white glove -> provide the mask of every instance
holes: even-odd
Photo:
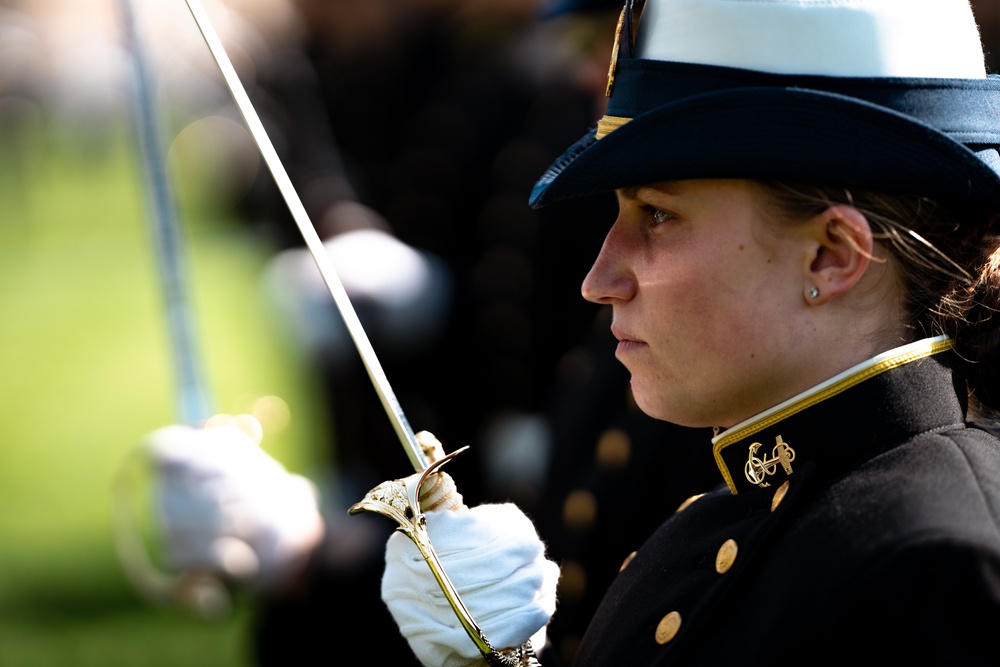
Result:
[[[199,428],[177,425],[161,428],[149,435],[146,444],[157,475],[154,501],[165,543],[166,557],[173,568],[183,571],[195,569],[212,571],[252,586],[264,587],[281,582],[305,564],[311,551],[321,540],[324,530],[315,488],[306,478],[291,473],[259,447],[259,427],[243,429],[239,425],[256,424],[252,417],[241,415],[216,426]]]
[[[530,638],[536,653],[544,646],[546,625],[555,610],[559,566],[545,557],[544,547],[530,519],[514,504],[489,504],[476,507],[426,513],[429,538],[444,569],[470,613],[492,645],[498,649],[519,647]],[[483,658],[451,608],[427,564],[412,541],[401,532],[390,535],[386,549],[386,566],[382,582],[382,598],[417,658],[427,667],[467,667],[483,665]]]
[[[385,231],[377,229],[360,229],[341,233],[322,242],[346,291],[359,307],[359,315],[372,338],[387,342],[394,352],[418,353],[439,336],[452,300],[452,281],[448,268],[437,256],[405,244]],[[300,344],[313,353],[328,355],[337,363],[355,359],[357,353],[324,280],[310,252],[302,248],[291,248],[281,252],[270,262],[265,272],[264,288],[270,300],[282,315],[281,320]]]

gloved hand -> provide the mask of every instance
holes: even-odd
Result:
[[[404,244],[388,230],[388,222],[384,228],[369,226],[341,231],[324,239],[323,246],[335,267],[340,280],[355,306],[367,332],[377,347],[389,347],[395,354],[413,355],[422,353],[430,343],[438,339],[452,303],[453,289],[451,271],[437,255]],[[281,314],[280,321],[305,350],[328,359],[337,366],[356,361],[357,352],[315,261],[308,250],[296,247],[287,249],[275,256],[264,272],[264,287],[269,300]],[[326,217],[345,215],[348,210],[351,216],[379,216],[373,211],[356,202],[342,202],[332,206]]]
[[[544,546],[529,518],[514,504],[487,504],[471,508],[426,513],[428,535],[444,569],[470,613],[492,645],[498,649],[518,647],[530,638],[537,654],[544,646],[546,625],[555,610],[559,566],[545,557]],[[460,623],[416,546],[404,534],[397,532],[390,536],[386,549],[386,565],[382,583],[382,598],[417,658],[428,667],[467,667],[484,665],[482,656]]]
[[[149,434],[145,445],[157,475],[154,503],[165,544],[166,556],[171,567],[180,571],[206,570],[257,588],[281,583],[301,568],[324,533],[315,487],[306,478],[291,473],[259,447],[260,427],[251,416],[242,415],[229,419],[212,419],[204,429],[174,424]]]

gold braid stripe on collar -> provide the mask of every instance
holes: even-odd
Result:
[[[785,419],[882,373],[952,348],[954,342],[946,335],[921,340],[886,352],[856,366],[774,407],[732,427],[712,439],[715,460],[728,486],[735,493],[736,487],[721,452],[728,446],[741,441]]]

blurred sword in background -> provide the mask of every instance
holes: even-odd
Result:
[[[173,190],[167,173],[162,140],[162,129],[156,109],[154,87],[137,29],[131,0],[118,0],[119,17],[126,48],[131,57],[133,72],[130,98],[135,136],[139,145],[150,209],[149,224],[157,261],[157,272],[160,283],[176,387],[176,407],[181,423],[194,427],[201,426],[213,413],[195,333],[194,318],[187,287],[187,273]],[[144,462],[137,451],[125,460],[117,475],[113,490],[113,513],[115,545],[125,573],[134,586],[148,599],[159,604],[180,604],[203,616],[216,616],[231,608],[229,592],[218,578],[208,573],[169,574],[156,567],[148,553],[138,523],[134,491]]]
[[[120,0],[121,23],[126,46],[131,55],[134,74],[131,99],[135,132],[140,148],[152,213],[150,220],[164,301],[177,389],[177,402],[181,422],[191,425],[201,424],[213,414],[206,385],[195,333],[193,310],[189,301],[186,279],[187,273],[176,213],[174,193],[167,172],[162,140],[162,129],[156,109],[154,88],[143,49],[138,36],[131,0]]]

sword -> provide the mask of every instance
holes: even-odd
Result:
[[[173,190],[164,166],[164,154],[152,85],[145,54],[138,37],[132,0],[119,0],[118,7],[125,45],[132,58],[132,119],[144,169],[151,212],[150,221],[174,367],[177,410],[183,423],[194,426],[204,423],[212,413],[210,394],[206,386],[195,334],[193,312],[188,296],[183,248],[180,237]],[[120,467],[113,484],[112,517],[116,550],[128,578],[145,597],[157,603],[178,603],[205,617],[217,616],[228,611],[231,606],[230,595],[222,581],[208,573],[189,572],[176,576],[162,572],[148,555],[132,508],[143,460],[136,451]]]
[[[205,10],[197,0],[185,0],[187,5],[260,152],[328,289],[332,296],[391,423],[415,471],[420,472],[427,468],[430,462],[418,441],[392,389],[347,293],[299,196],[267,134],[263,125]]]
[[[433,435],[425,431],[414,434],[391,388],[362,325],[322,243],[229,58],[208,16],[198,0],[185,1],[254,140],[257,145],[322,276],[341,314],[386,412],[416,472],[406,478],[383,482],[348,510],[351,515],[364,511],[379,513],[395,521],[398,529],[414,542],[430,569],[461,624],[490,667],[540,667],[529,640],[520,647],[497,649],[493,647],[462,601],[435,553],[427,532],[422,503],[429,509],[455,509],[463,503],[449,476],[442,473],[428,491],[423,488],[424,482],[446,463],[469,448],[464,447],[445,455],[443,448]]]
[[[159,121],[145,55],[137,36],[132,0],[119,0],[123,32],[127,47],[131,54],[134,68],[132,103],[135,131],[140,147],[152,208],[151,225],[154,238],[169,335],[175,369],[178,411],[182,422],[192,425],[201,424],[213,414],[197,344],[191,304],[188,295],[183,247],[179,234],[174,195],[166,170]]]

